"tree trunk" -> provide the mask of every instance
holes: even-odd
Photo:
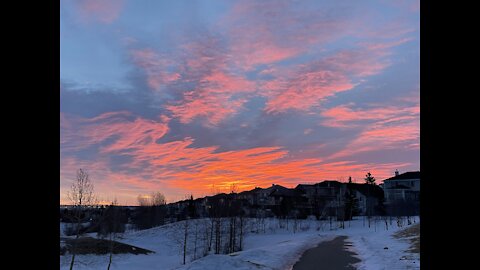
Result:
[[[76,251],[77,240],[79,239],[80,231],[80,226],[81,222],[80,221],[80,215],[78,218],[77,225],[76,231],[77,229],[75,240],[72,247],[72,259],[70,265],[70,270],[74,269],[73,268],[74,263],[75,259]]]
[[[241,215],[240,220],[240,232],[239,247],[239,251],[242,251],[243,249],[243,218]]]
[[[235,252],[236,233],[235,230],[236,217],[233,217],[231,221],[232,222],[231,225],[231,252]]]
[[[229,233],[228,241],[229,239],[228,244],[228,251],[226,252],[231,253],[233,252],[233,219],[231,216],[230,220]]]
[[[197,245],[198,229],[198,225],[199,224],[195,223],[195,233],[194,248],[194,260],[196,260]]]
[[[70,270],[74,269],[73,268],[74,263],[75,259],[75,253],[72,254],[72,259],[70,265]]]
[[[183,264],[187,263],[186,262],[187,243],[188,229],[188,216],[186,220],[185,219],[184,232],[184,237],[183,254]]]
[[[212,241],[213,241],[214,225],[214,219],[211,219],[210,235],[209,240],[208,247],[208,251],[211,251]]]

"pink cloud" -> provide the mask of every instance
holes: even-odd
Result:
[[[385,67],[386,65],[380,62],[377,58],[370,55],[363,55],[359,52],[353,51],[344,51],[321,60],[312,62],[299,66],[294,70],[287,71],[283,74],[277,74],[277,81],[264,83],[262,87],[268,91],[264,92],[268,99],[265,110],[267,113],[277,113],[286,111],[292,109],[303,111],[307,111],[312,107],[318,105],[323,100],[340,92],[351,90],[356,85],[353,79],[375,74]]]
[[[105,153],[141,147],[164,136],[168,131],[168,118],[161,116],[160,121],[156,121],[139,118],[131,119],[134,117],[128,112],[109,112],[90,119],[86,119],[77,117],[68,117],[64,114],[61,114],[61,129],[63,126],[63,131],[61,134],[62,149],[65,151],[73,151],[93,145],[102,143],[111,138],[117,138],[114,142],[102,147],[101,152]]]
[[[136,66],[144,70],[147,76],[147,83],[151,89],[156,90],[161,89],[170,93],[177,98],[164,106],[182,123],[189,123],[197,118],[203,118],[205,125],[216,125],[242,108],[246,100],[246,95],[256,91],[256,83],[248,80],[241,74],[235,73],[229,70],[226,62],[228,57],[222,50],[219,39],[213,36],[205,35],[194,41],[190,40],[181,46],[177,56],[183,60],[173,60],[172,55],[165,55],[158,53],[152,49],[132,50],[132,58]]]
[[[409,41],[410,39],[406,38],[401,40],[372,44],[361,43],[359,48],[347,50],[343,50],[319,60],[296,66],[293,70],[281,71],[276,71],[276,79],[272,81],[266,81],[261,85],[264,90],[263,94],[268,97],[265,111],[269,113],[278,113],[293,109],[301,111],[308,111],[310,108],[320,104],[324,100],[340,92],[351,90],[365,78],[379,73],[390,65],[390,61],[386,57],[391,53],[389,49]]]
[[[254,83],[242,77],[228,74],[217,70],[203,74],[194,90],[183,93],[183,99],[175,104],[167,105],[166,108],[172,112],[174,117],[178,117],[182,123],[188,123],[198,117],[204,117],[209,124],[213,125],[217,124],[226,118],[238,112],[246,101],[244,97],[234,97],[234,95],[250,93],[256,90]]]
[[[328,98],[340,92],[351,90],[365,78],[377,74],[390,65],[389,59],[390,49],[410,40],[405,38],[374,43],[358,43],[358,48],[346,49],[316,60],[302,64],[294,64],[287,66],[271,67],[274,63],[307,53],[315,46],[315,51],[322,50],[319,46],[327,44],[362,27],[365,22],[358,19],[343,20],[342,12],[332,17],[330,7],[317,10],[309,10],[304,6],[298,9],[290,1],[240,1],[220,22],[217,27],[224,36],[207,32],[205,35],[192,39],[187,39],[180,45],[174,62],[172,56],[162,55],[151,49],[136,50],[132,52],[133,59],[136,65],[144,70],[147,76],[147,83],[151,89],[171,91],[177,98],[180,92],[181,99],[173,100],[165,107],[183,123],[189,123],[200,117],[205,124],[214,126],[241,110],[245,102],[254,95],[260,95],[267,98],[265,112],[274,114],[287,111],[291,109],[306,112]],[[260,74],[274,78],[255,82],[246,79],[246,72],[260,65],[268,65]]]
[[[109,24],[116,20],[120,14],[122,10],[124,5],[124,0],[83,0],[81,1],[76,1],[78,8],[78,12],[81,20],[85,22],[89,22],[91,21],[104,23]]]
[[[342,128],[352,128],[357,127],[362,124],[361,121],[371,120],[380,121],[384,123],[406,120],[418,119],[419,109],[418,103],[417,106],[409,107],[398,107],[392,106],[388,107],[376,108],[365,110],[352,110],[349,106],[345,105],[338,106],[324,111],[320,114],[326,119],[322,123],[323,126]]]
[[[165,106],[168,110],[172,112],[173,116],[179,118],[181,123],[190,123],[196,118],[203,117],[208,125],[216,125],[228,117],[235,114],[247,100],[243,99],[230,100],[230,95],[213,95],[208,92],[202,91],[198,93],[191,91],[184,94],[184,98],[178,105],[169,105]]]
[[[158,54],[152,49],[144,49],[142,50],[133,50],[131,53],[134,63],[138,66],[143,69],[147,76],[147,83],[149,87],[153,90],[160,90],[161,85],[167,85],[180,79],[180,74],[176,72],[169,72],[167,68],[172,68],[173,64],[173,61],[164,56],[163,57]]]
[[[391,149],[398,149],[408,145],[408,149],[418,149],[420,133],[419,126],[419,103],[410,107],[388,107],[363,110],[353,110],[345,106],[340,106],[325,111],[321,114],[327,118],[321,125],[339,128],[356,128],[363,127],[363,131],[352,141],[344,147],[344,149],[330,156],[329,159],[344,158],[358,153]]]
[[[240,191],[250,189],[256,186],[269,186],[274,183],[292,187],[299,183],[315,182],[325,179],[336,179],[339,175],[360,177],[365,171],[374,168],[378,177],[391,174],[392,170],[409,164],[363,164],[352,162],[339,162],[329,163],[317,158],[304,158],[300,156],[287,159],[288,151],[281,147],[259,147],[241,150],[219,152],[216,146],[196,148],[192,147],[194,140],[190,138],[164,143],[157,143],[154,139],[163,135],[166,127],[150,121],[139,119],[132,120],[131,115],[124,113],[109,113],[87,120],[83,120],[86,127],[75,130],[86,137],[81,146],[85,148],[91,143],[102,142],[114,135],[118,136],[117,140],[101,150],[95,160],[82,160],[63,156],[61,163],[61,178],[63,182],[62,189],[65,193],[76,169],[85,168],[90,172],[99,195],[104,198],[114,196],[126,201],[126,204],[136,204],[136,195],[147,193],[152,190],[159,190],[167,194],[167,198],[178,198],[188,192],[197,196],[211,194],[212,187],[225,192],[235,183]],[[122,165],[122,170],[112,169],[109,160],[111,153],[132,156],[132,161]],[[115,194],[110,193],[112,182],[116,185]],[[120,152],[126,148],[129,152]]]
[[[413,38],[409,37],[407,38],[401,38],[401,39],[389,42],[381,43],[363,43],[363,45],[365,45],[367,49],[372,50],[383,50],[398,46],[413,40]]]
[[[219,27],[228,27],[226,32],[231,44],[231,57],[238,67],[249,71],[260,64],[269,64],[292,58],[308,51],[311,46],[330,42],[350,31],[347,25],[356,25],[350,20],[342,20],[340,16],[335,18],[329,15],[330,9],[324,8],[313,10],[304,7],[299,9],[298,4],[288,1],[239,1],[220,23]]]
[[[418,122],[412,121],[411,123],[400,126],[392,127],[383,127],[381,126],[375,127],[371,130],[366,130],[360,134],[357,138],[346,146],[345,149],[334,154],[329,158],[337,158],[349,156],[363,152],[382,151],[390,149],[402,149],[404,145],[408,145],[408,149],[419,149],[419,127]]]
[[[311,107],[317,104],[322,100],[339,92],[345,91],[350,89],[354,86],[347,77],[341,74],[326,70],[316,70],[305,73],[300,73],[286,83],[286,87],[284,88],[277,89],[277,93],[270,97],[266,105],[265,111],[269,113],[275,113],[282,112],[289,109],[303,110],[307,110]]]
[[[207,125],[216,125],[230,116],[238,112],[246,101],[246,96],[256,91],[256,83],[249,80],[239,74],[235,74],[227,70],[225,55],[218,53],[218,43],[216,39],[208,37],[204,40],[184,46],[186,55],[188,55],[186,65],[181,67],[182,76],[183,82],[188,82],[194,84],[190,91],[183,91],[182,99],[170,103],[166,108],[172,112],[173,116],[179,118],[182,123],[189,123],[198,117],[202,118]]]

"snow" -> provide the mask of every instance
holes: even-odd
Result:
[[[213,269],[290,269],[306,250],[314,247],[323,241],[329,241],[340,235],[348,236],[347,242],[353,245],[347,248],[355,253],[361,261],[356,266],[359,270],[402,269],[420,269],[420,261],[418,254],[406,253],[410,246],[408,240],[395,238],[391,235],[409,226],[398,227],[395,221],[386,231],[384,222],[379,220],[369,228],[368,223],[359,218],[350,222],[345,222],[345,229],[337,228],[331,230],[328,221],[305,220],[299,221],[298,230],[294,233],[292,229],[294,221],[290,220],[287,231],[285,222],[274,219],[265,219],[265,230],[253,219],[249,219],[246,228],[247,233],[244,240],[244,250],[239,252],[226,255],[218,254],[211,254],[205,257],[193,260],[193,241],[190,233],[189,244],[190,254],[187,258],[187,265],[182,265],[183,258],[181,245],[183,222],[179,222],[141,231],[128,231],[118,241],[154,251],[155,253],[147,255],[119,254],[113,257],[112,270],[135,269],[171,269],[182,270]],[[105,269],[108,263],[108,255],[77,255],[74,269]],[[69,269],[70,255],[61,256],[60,265],[62,269]],[[189,228],[193,228],[193,222],[198,222],[199,231],[204,230],[204,225],[208,224],[208,219],[190,221]],[[202,247],[199,243],[197,254],[200,258]],[[420,218],[416,217],[413,225],[419,222]]]
[[[310,233],[301,233],[294,235],[289,235],[283,234],[275,235],[250,237],[250,245],[256,244],[260,247],[248,249],[228,255],[211,255],[200,259],[193,262],[189,265],[179,268],[183,270],[216,269],[243,269],[247,270],[256,269],[290,269],[293,265],[307,249],[312,248],[322,241],[333,239],[333,237],[326,235],[314,234]]]
[[[373,270],[390,269],[394,270],[401,269],[420,269],[420,261],[419,254],[408,253],[406,252],[410,247],[410,242],[405,239],[397,239],[392,236],[394,233],[419,223],[419,217],[414,217],[415,223],[409,226],[398,227],[394,221],[393,226],[386,230],[384,221],[378,222],[375,229],[373,226],[370,228],[362,226],[363,220],[356,220],[350,229],[347,224],[345,230],[337,230],[332,234],[340,235],[344,235],[348,236],[347,242],[349,242],[353,245],[347,249],[359,255],[357,257],[362,261],[355,265],[358,270]]]

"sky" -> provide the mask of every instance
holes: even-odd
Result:
[[[166,1],[142,0],[61,0],[60,11],[60,203],[68,203],[68,192],[79,168],[88,172],[99,201],[106,202],[116,199],[119,204],[136,205],[138,196],[160,191],[170,203],[190,196],[201,197],[220,192],[240,191],[279,184],[288,187],[327,180],[363,182],[366,173],[371,172],[378,182],[394,175],[395,170],[402,172],[419,170],[420,77],[419,0],[335,1],[283,0],[267,1],[176,0]]]

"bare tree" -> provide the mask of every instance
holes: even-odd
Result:
[[[109,245],[110,243],[109,250],[109,263],[107,269],[107,270],[111,270],[110,269],[112,263],[115,246],[118,231],[119,232],[123,230],[119,227],[121,226],[120,219],[120,210],[117,203],[117,202],[116,198],[111,204],[108,209],[109,214],[106,217],[112,220],[108,223],[112,223],[111,224],[108,229],[109,237]]]
[[[85,208],[89,206],[94,205],[96,200],[94,194],[94,187],[90,180],[87,172],[80,168],[77,172],[76,178],[72,184],[71,188],[67,195],[73,207],[73,218],[75,222],[76,226],[76,232],[75,241],[73,241],[73,246],[71,249],[72,257],[70,265],[70,270],[72,269],[75,261],[76,249],[76,245],[77,241],[80,236],[80,231],[81,225],[85,218],[82,212],[84,212]]]
[[[150,203],[149,196],[142,195],[138,195],[137,199],[139,206],[150,206]]]
[[[133,223],[135,224],[138,229],[145,229],[150,228],[156,226],[163,225],[165,221],[166,211],[166,202],[165,197],[162,193],[157,191],[158,192],[153,192],[149,195],[144,195],[140,194],[137,198],[138,203],[140,207],[136,209],[136,214],[133,219]]]
[[[153,192],[151,196],[151,204],[154,206],[159,206],[164,205],[166,204],[166,200],[164,195],[160,192]]]
[[[158,192],[153,192],[149,195],[144,195],[140,194],[137,198],[137,200],[140,206],[159,206],[164,205],[166,204],[166,200],[164,195],[160,192],[156,191]]]

